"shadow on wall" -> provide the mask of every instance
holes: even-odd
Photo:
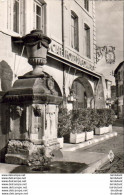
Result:
[[[12,52],[13,52],[18,55],[21,56],[21,53],[23,57],[27,58],[27,50],[26,50],[24,45],[23,44],[20,40],[20,38],[18,37],[12,37],[11,44]],[[18,41],[18,43],[14,42],[17,41]],[[22,53],[23,50],[23,55]],[[24,46],[24,48],[22,47]]]
[[[0,72],[1,86],[2,91],[6,91],[10,89],[12,85],[13,73],[11,68],[6,61],[2,60],[0,63]]]
[[[95,107],[96,109],[105,108],[105,104],[104,91],[102,78],[101,77],[98,83],[96,92],[95,103]]]
[[[5,104],[0,104],[0,162],[5,162],[5,156],[7,147],[8,139],[8,127],[7,129],[8,121],[7,123],[5,122],[6,120],[5,118],[8,113],[9,113],[8,110],[8,106],[4,105]],[[13,73],[11,68],[6,61],[2,60],[0,63],[0,78],[1,84],[0,89],[1,87],[0,91],[1,90],[4,92],[8,91],[11,87],[12,85]],[[1,96],[2,98],[2,93]]]

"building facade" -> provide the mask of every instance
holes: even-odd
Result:
[[[116,85],[116,89],[117,105],[117,114],[118,118],[123,118],[124,110],[124,102],[123,104],[124,98],[124,61],[120,63],[115,70],[114,73]]]
[[[117,86],[113,85],[111,87],[111,107],[114,111],[117,118],[117,104],[118,100],[117,102],[116,91],[116,87]]]
[[[16,41],[16,38],[21,37],[31,32],[30,31],[35,29],[42,30],[44,34],[51,38],[52,42],[51,42],[47,56],[47,63],[43,67],[43,71],[52,76],[60,88],[61,94],[68,109],[72,109],[76,107],[87,108],[102,108],[107,107],[106,103],[106,99],[110,97],[110,82],[107,80],[100,74],[95,71],[96,43],[95,11],[95,2],[86,0],[14,0],[7,0],[5,1],[0,1],[0,52],[1,50],[0,59],[0,86],[1,98],[5,91],[10,89],[14,82],[20,76],[31,70],[33,68],[28,64],[25,47]],[[8,138],[1,129],[3,121],[2,120],[0,127],[0,141],[1,139],[0,151],[5,146]]]

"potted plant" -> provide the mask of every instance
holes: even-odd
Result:
[[[99,135],[102,134],[107,133],[112,131],[112,125],[115,119],[113,110],[112,109],[108,109],[104,108],[106,109],[97,109],[98,118],[97,121],[98,121],[96,125],[95,132],[95,134]]]
[[[85,132],[86,134],[85,139],[86,141],[92,139],[93,139],[94,135],[94,130],[96,126],[97,122],[97,114],[96,110],[92,109],[87,109],[85,123]]]
[[[68,108],[59,108],[58,117],[58,138],[57,138],[60,145],[60,148],[63,148],[63,144],[64,140],[63,136],[69,134],[71,129],[71,120],[70,116],[71,118],[70,112],[66,109]]]
[[[83,120],[82,109],[75,109],[77,110],[72,110],[71,115],[71,128],[70,139],[70,143],[77,143],[84,142],[85,140],[85,136],[84,125]]]
[[[71,128],[72,128],[70,136],[70,143],[77,143],[84,142],[86,140],[92,139],[93,137],[93,131],[94,125],[92,120],[91,119],[91,114],[93,114],[93,110],[91,109],[79,109],[72,111],[72,124]]]
[[[115,114],[113,110],[111,109],[106,109],[106,116],[107,114],[106,124],[108,131],[108,132],[112,132],[112,125],[115,120]]]

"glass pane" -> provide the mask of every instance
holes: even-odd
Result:
[[[36,9],[36,14],[40,16],[41,16],[41,6],[40,8],[37,4]]]
[[[19,1],[17,0],[14,1],[13,10],[13,28],[14,32],[20,33],[19,32]]]
[[[41,29],[41,17],[37,16],[36,17],[36,29],[42,30]]]

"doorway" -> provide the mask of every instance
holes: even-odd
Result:
[[[73,94],[75,98],[76,102],[75,100],[73,106],[74,109],[79,108],[89,108],[93,107],[92,103],[93,97],[93,92],[92,87],[90,83],[86,77],[79,77],[73,81],[72,88]]]

